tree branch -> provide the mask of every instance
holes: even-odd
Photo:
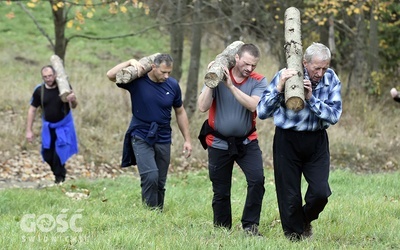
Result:
[[[340,20],[334,20],[334,24],[335,23],[337,28],[343,30],[344,32],[347,31],[353,36],[356,36],[356,32],[354,31],[347,25],[342,21]]]
[[[53,42],[49,36],[38,22],[34,16],[30,13],[28,9],[26,9],[24,5],[20,2],[17,2],[17,3],[28,16],[32,19],[36,26],[42,34],[42,35],[46,37],[46,38],[49,42],[53,49],[54,49],[55,46]]]

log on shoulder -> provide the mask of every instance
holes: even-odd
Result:
[[[285,101],[287,108],[288,108],[296,112],[302,110],[304,107],[304,87],[303,82],[302,47],[301,30],[300,11],[294,7],[289,7],[285,12],[285,50],[287,63],[287,67],[298,71],[298,74],[288,79],[285,84]]]
[[[211,88],[214,88],[218,86],[219,82],[223,80],[224,78],[224,67],[230,68],[234,66],[235,62],[235,56],[240,47],[244,44],[242,41],[235,41],[225,48],[221,53],[217,55],[214,62],[207,71],[206,75],[205,76],[205,85]]]
[[[66,98],[72,91],[69,83],[67,74],[66,73],[64,68],[62,59],[58,56],[57,55],[53,55],[50,57],[50,61],[52,66],[56,72],[57,75],[56,80],[59,91],[59,95],[62,101],[64,102],[68,102],[67,98]]]
[[[118,71],[116,75],[116,83],[128,83],[140,77],[141,77],[150,71],[151,71],[152,67],[151,66],[156,56],[160,54],[161,53],[156,53],[149,56],[141,58],[138,62],[143,66],[144,70],[138,69],[134,66],[129,66]]]

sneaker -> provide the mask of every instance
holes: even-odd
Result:
[[[259,232],[258,227],[256,224],[254,224],[250,226],[244,228],[244,232],[249,236],[253,236],[262,237],[264,236]]]
[[[310,223],[305,223],[304,226],[304,230],[302,234],[301,235],[302,237],[307,238],[311,238],[313,234],[312,229],[312,227]]]

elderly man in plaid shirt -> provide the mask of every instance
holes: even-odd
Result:
[[[285,104],[284,88],[286,80],[298,73],[295,69],[282,69],[274,77],[270,84],[264,92],[257,107],[257,111],[259,119],[265,119],[269,117],[274,117],[275,131],[273,146],[274,170],[276,190],[279,210],[284,236],[293,241],[298,241],[312,236],[311,221],[316,220],[328,202],[331,192],[328,181],[330,165],[330,157],[328,136],[326,130],[329,126],[337,123],[342,113],[341,82],[333,70],[329,67],[331,59],[331,52],[324,44],[314,43],[305,50],[303,61],[304,71],[304,90],[305,104],[303,109],[297,112],[287,108]],[[303,174],[308,186],[304,199],[304,205],[301,190],[301,180]]]

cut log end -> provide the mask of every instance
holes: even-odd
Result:
[[[117,72],[116,77],[116,83],[120,84],[124,84],[128,83],[137,78],[141,76],[138,74],[138,70],[134,67],[133,66],[129,66],[125,68],[124,68]]]
[[[65,91],[60,91],[60,94],[59,95],[62,101],[64,102],[68,102],[67,97],[67,96],[73,92],[69,91],[63,90]]]
[[[205,85],[209,87],[209,88],[213,88],[217,87],[220,81],[220,80],[217,74],[213,72],[208,72],[205,76]]]
[[[152,68],[152,64],[156,56],[157,56],[161,53],[157,53],[141,58],[138,62],[142,65],[143,69],[138,69],[134,66],[131,65],[118,71],[116,75],[116,83],[121,83],[125,84],[130,82],[145,75],[146,73],[150,72]]]
[[[299,97],[293,96],[286,101],[286,105],[289,109],[294,111],[297,112],[303,109],[304,107],[304,101]]]
[[[205,81],[205,85],[211,88],[216,88],[214,87],[218,86],[219,82],[224,80],[225,76],[224,75],[224,67],[227,67],[229,69],[235,65],[235,56],[239,49],[244,43],[245,42],[239,41],[235,41],[225,48],[221,53],[217,55],[214,62],[207,71],[207,72],[204,79]]]

